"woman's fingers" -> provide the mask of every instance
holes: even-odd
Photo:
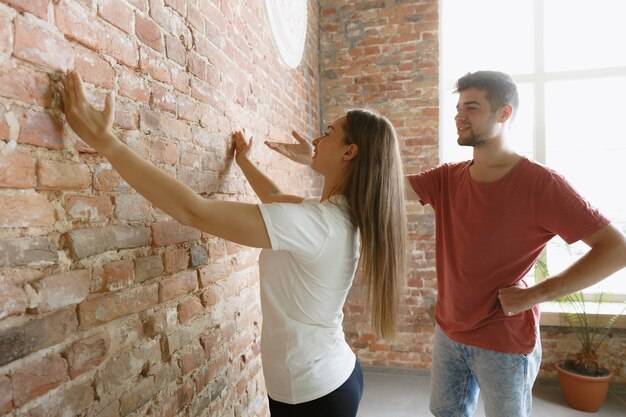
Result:
[[[111,125],[113,120],[115,109],[115,101],[113,92],[109,92],[106,97],[103,112],[107,125]]]
[[[307,144],[309,143],[308,140],[301,136],[296,130],[292,131],[292,135],[299,143],[303,143]]]
[[[83,84],[82,79],[78,73],[79,72],[77,72],[73,70],[70,74],[74,89],[74,98],[75,98],[77,102],[82,101],[86,101],[86,98]]]

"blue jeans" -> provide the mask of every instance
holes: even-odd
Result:
[[[433,353],[431,384],[430,410],[436,417],[471,417],[476,409],[481,388],[487,417],[530,417],[532,405],[532,387],[538,372],[541,359],[541,345],[539,335],[533,352],[526,354],[507,354],[455,342],[449,338],[436,325]]]

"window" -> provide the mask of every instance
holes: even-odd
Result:
[[[440,0],[441,24],[441,76],[440,145],[442,162],[471,159],[471,149],[457,146],[453,119],[458,95],[452,94],[456,79],[468,72],[483,69],[500,70],[512,75],[520,88],[520,109],[511,131],[511,143],[517,151],[549,166],[564,175],[590,203],[601,210],[622,232],[626,233],[626,131],[623,127],[626,114],[626,55],[624,51],[626,3],[621,0],[543,0],[526,1],[506,0]],[[562,270],[587,251],[588,247],[582,242],[569,246],[557,237],[548,244],[545,255],[549,272]],[[614,299],[626,300],[626,271],[622,270],[585,292],[611,292]]]

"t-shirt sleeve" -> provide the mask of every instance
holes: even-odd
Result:
[[[298,204],[282,203],[260,204],[259,208],[263,217],[273,250],[285,250],[305,260],[312,261],[320,254],[330,234],[330,227],[323,209],[317,201],[306,200],[302,203]]]
[[[538,205],[537,220],[543,227],[558,235],[569,244],[588,237],[610,223],[608,219],[579,194],[573,186],[562,176],[554,171],[550,171],[542,195],[542,204]]]
[[[433,205],[437,191],[440,189],[440,175],[441,167],[437,167],[408,177],[411,186],[419,198],[420,203],[423,205]]]

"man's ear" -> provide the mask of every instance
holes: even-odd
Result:
[[[513,111],[512,105],[510,104],[504,104],[500,109],[500,122],[504,123],[505,122],[511,118]]]
[[[348,161],[353,159],[357,156],[358,152],[358,146],[355,144],[351,144],[347,145],[345,152],[344,150],[343,159],[344,161]]]

